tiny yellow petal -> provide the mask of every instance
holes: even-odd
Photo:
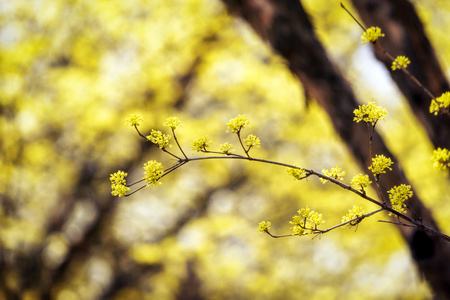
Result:
[[[125,126],[139,126],[143,119],[140,115],[135,114],[131,114],[125,121]]]
[[[383,37],[386,35],[382,33],[381,34],[381,29],[378,27],[370,27],[370,28],[366,30],[361,38],[362,40],[363,45],[370,42],[371,43],[375,42],[379,37]]]

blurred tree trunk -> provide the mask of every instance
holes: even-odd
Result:
[[[367,139],[367,128],[361,124],[353,123],[353,110],[359,106],[350,87],[337,68],[329,59],[323,47],[318,40],[306,13],[298,0],[277,1],[273,0],[223,0],[230,13],[242,18],[247,21],[260,37],[268,42],[274,50],[286,59],[290,69],[299,79],[306,92],[314,98],[328,114],[336,130],[344,141],[362,169],[366,170],[370,162],[370,157]],[[437,299],[450,299],[450,247],[447,242],[418,230],[407,227],[399,227],[400,232],[408,244],[413,257],[420,271],[429,283]],[[393,171],[382,177],[380,183],[382,190],[387,191],[393,186],[408,182],[406,178],[392,154],[388,150],[380,136],[376,133],[374,137],[374,153],[383,154],[392,158],[395,162]],[[410,207],[423,218],[423,223],[433,228],[438,229],[435,221],[430,211],[426,208],[421,200],[415,195],[410,202]],[[433,131],[434,127],[426,130]],[[433,139],[434,134],[429,136]]]
[[[405,0],[351,0],[366,26],[379,26],[386,35],[377,42],[393,56],[406,55],[411,61],[408,70],[426,87],[431,91],[435,97],[439,97],[443,92],[450,90],[449,84],[440,66],[435,52],[426,35],[422,24],[412,4]],[[382,62],[390,72],[391,76],[408,101],[414,113],[425,129],[431,141],[436,148],[441,147],[450,148],[450,118],[442,114],[436,116],[428,112],[431,100],[421,89],[401,72],[391,72],[391,61],[379,51],[375,51],[376,58]]]
[[[104,290],[98,299],[109,299],[122,289],[127,288],[139,290],[140,277],[144,275],[149,277],[162,271],[162,265],[157,263],[142,265],[130,258],[124,246],[110,241],[104,236],[121,199],[116,197],[111,199],[110,193],[100,195],[91,187],[96,186],[104,179],[98,171],[100,163],[93,159],[85,162],[80,166],[79,180],[74,186],[69,198],[63,194],[58,210],[49,212],[49,221],[45,230],[47,238],[53,235],[61,235],[67,237],[67,253],[57,264],[50,266],[42,258],[48,243],[37,244],[29,253],[13,253],[6,249],[0,247],[0,300],[7,299],[23,299],[28,291],[32,290],[35,296],[41,299],[53,299],[53,293],[59,288],[68,285],[73,276],[73,270],[81,267],[97,255],[107,257],[112,271],[111,282]],[[203,197],[198,197],[192,207],[180,212],[177,222],[167,229],[164,235],[156,237],[158,241],[175,234],[188,222],[194,218],[201,217],[205,212],[212,194],[219,189],[237,187],[247,181],[243,175],[235,178],[230,182],[224,182],[222,186],[205,190]],[[94,217],[84,227],[76,223],[79,235],[76,240],[71,240],[65,232],[77,205],[85,205],[90,203],[89,208]],[[190,68],[179,79],[180,84],[183,88],[181,93],[177,95],[176,108],[182,109],[187,99],[185,87],[189,84],[194,77],[195,69],[199,63],[202,53],[198,53],[199,57],[194,60]],[[157,151],[153,145],[141,140],[141,151],[128,162],[130,169],[139,168],[144,157],[152,151]],[[188,289],[189,299],[200,299],[200,287],[192,285],[193,278],[188,278],[181,288]],[[190,275],[195,276],[191,261],[190,263]],[[207,36],[204,40],[214,42],[214,37]]]

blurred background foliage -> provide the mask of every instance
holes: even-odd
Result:
[[[19,294],[22,299],[203,299],[361,299],[425,299],[431,292],[417,273],[402,239],[393,226],[377,223],[380,216],[366,220],[356,229],[340,229],[316,238],[272,239],[256,232],[258,221],[271,220],[273,234],[289,233],[289,221],[298,209],[307,205],[324,215],[326,227],[334,225],[355,204],[371,210],[373,206],[329,184],[324,185],[314,178],[299,182],[292,180],[283,168],[241,161],[215,161],[193,162],[163,179],[163,185],[145,190],[126,198],[113,198],[110,193],[109,174],[119,169],[129,172],[130,181],[141,179],[143,162],[154,158],[167,167],[174,163],[173,159],[142,141],[132,128],[123,126],[125,118],[132,112],[145,117],[140,130],[163,129],[162,123],[168,116],[177,116],[184,125],[176,132],[186,153],[191,154],[190,142],[207,134],[214,140],[213,149],[225,142],[238,143],[235,135],[225,133],[227,120],[245,113],[253,125],[242,134],[253,133],[261,138],[262,149],[252,150],[254,156],[298,164],[318,171],[338,165],[347,172],[346,182],[359,171],[334,131],[327,116],[313,101],[305,99],[302,88],[281,58],[273,54],[244,22],[228,16],[221,1],[180,0],[168,1],[7,0],[0,3],[0,202],[0,244],[1,266],[0,300]],[[387,122],[378,126],[413,184],[414,189],[432,210],[443,232],[450,233],[450,196],[447,174],[432,169],[430,162],[432,147],[385,71],[374,59],[369,47],[363,48],[360,43],[360,29],[339,6],[339,1],[303,0],[320,38],[363,102],[374,101],[388,109]],[[414,1],[435,47],[444,69],[449,74],[450,57],[448,36],[450,5],[447,1]]]

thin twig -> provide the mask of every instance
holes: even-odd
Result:
[[[172,156],[178,160],[182,160],[182,158],[172,153],[165,148],[162,148],[161,150]]]
[[[269,231],[265,231],[267,234],[273,238],[279,238],[290,237],[294,236],[292,234],[280,235],[272,235]]]
[[[239,141],[241,146],[248,158],[250,158],[250,154],[249,156],[248,152],[250,149],[250,147],[247,151],[245,148],[242,141],[240,134],[241,131],[239,129],[237,133],[238,139]]]
[[[147,141],[151,142],[153,145],[158,146],[154,143],[141,133],[137,127],[137,125],[134,125],[134,127],[140,136]],[[161,148],[161,150],[174,157],[178,160],[180,160],[182,159],[178,156],[172,153],[166,149],[165,148]],[[175,136],[174,136],[177,143],[180,149],[185,157],[186,159],[187,157],[181,149],[181,148],[178,143]]]
[[[422,85],[418,79],[414,76],[406,69],[402,67],[401,68],[402,72],[406,75],[421,89],[429,96],[431,100],[436,98],[426,87]],[[389,53],[380,46],[378,42],[375,41],[373,44],[377,47],[377,49],[390,59],[392,62],[395,61],[395,58]]]
[[[176,130],[172,129],[173,137],[174,135],[174,140],[175,140],[177,145],[179,149],[182,153],[184,157],[185,158],[187,159],[188,158],[180,145],[176,136],[175,131]]]
[[[136,124],[135,123],[134,127],[138,134],[144,139],[148,141],[149,141],[147,137],[142,134],[139,130]]]
[[[344,6],[342,2],[340,2],[341,7],[350,15],[357,24],[361,27],[364,32],[366,31],[365,27],[358,21],[348,9]]]
[[[132,191],[134,192],[130,192],[130,193],[125,195],[125,197],[131,196],[132,195],[145,188],[146,187],[148,186],[146,185],[144,185],[138,188],[139,189]]]
[[[349,224],[352,226],[355,226],[360,223],[363,219],[371,216],[384,210],[385,209],[381,208],[379,209],[374,211],[363,215],[361,216],[347,221],[328,228],[323,230],[316,228],[311,228],[303,226],[299,226],[303,229],[306,230],[311,231],[311,234],[313,234],[314,234],[318,235],[323,234],[335,229],[345,226]],[[295,234],[285,235],[274,235],[272,234],[268,231],[266,231],[271,237],[276,238],[286,237],[291,236],[295,236]],[[310,234],[305,234],[300,236],[305,236],[310,235]]]
[[[387,220],[378,220],[378,222],[383,223],[388,223],[401,226],[410,227],[417,227],[413,225],[400,222],[396,222]]]

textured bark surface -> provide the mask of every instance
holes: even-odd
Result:
[[[307,15],[298,0],[277,1],[273,0],[223,0],[227,7],[229,12],[246,20],[259,36],[268,42],[274,50],[286,59],[290,69],[299,79],[307,93],[313,97],[323,108],[328,114],[337,132],[346,144],[361,168],[366,169],[369,164],[370,158],[367,137],[367,129],[364,125],[353,122],[353,111],[358,105],[354,95],[350,87],[334,64],[330,61],[323,47],[318,40]],[[410,247],[412,255],[420,271],[428,281],[437,299],[450,299],[450,248],[447,242],[437,238],[429,236],[421,231],[406,227],[398,227]],[[392,171],[382,177],[380,183],[382,190],[387,191],[393,186],[408,182],[406,178],[392,154],[388,150],[380,136],[376,133],[374,137],[373,153],[384,154],[392,158],[395,163]],[[415,195],[410,201],[409,206],[422,217],[425,225],[438,229],[430,212],[423,204],[421,200]],[[427,129],[432,140],[436,139],[436,133],[431,132],[440,126],[435,125]]]
[[[379,26],[386,35],[378,40],[379,45],[394,56],[405,55],[411,60],[408,70],[426,87],[431,91],[435,97],[439,97],[443,92],[450,90],[449,84],[439,64],[435,51],[426,35],[422,24],[412,4],[405,0],[351,0],[366,27]],[[379,51],[375,51],[375,57],[385,65],[393,79],[408,101],[414,113],[425,129],[431,141],[435,147],[450,148],[450,117],[443,115],[435,116],[429,113],[430,99],[420,88],[399,71],[391,72],[392,62]]]

